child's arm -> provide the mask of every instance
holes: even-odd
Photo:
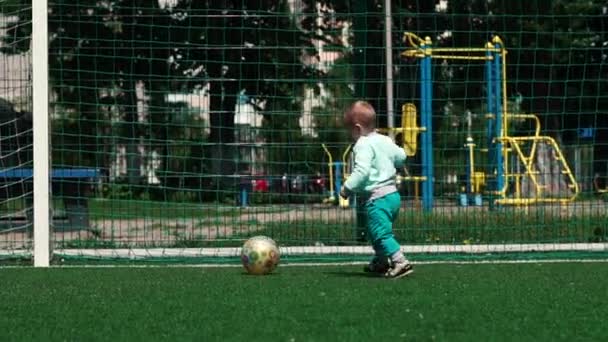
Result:
[[[403,148],[402,148],[395,144],[393,144],[394,152],[394,158],[393,156],[394,167],[397,169],[404,167],[405,162],[406,158],[406,154]]]
[[[343,193],[347,196],[354,192],[361,191],[369,176],[373,154],[371,146],[364,144],[356,144],[353,149],[354,157],[354,163],[353,170],[344,185]]]

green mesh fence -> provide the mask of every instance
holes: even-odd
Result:
[[[32,112],[31,77],[31,55],[29,51],[16,48],[26,39],[20,33],[28,30],[31,26],[31,5],[23,6],[16,1],[1,0],[0,5],[0,82],[0,260],[26,258],[31,253],[32,243],[31,239],[32,197],[32,175],[21,175],[21,170],[32,170]]]
[[[366,99],[376,108],[378,128],[387,128],[385,13],[383,1],[119,1],[65,1],[49,2],[50,82],[52,93],[53,235],[56,260],[92,261],[119,258],[167,261],[232,261],[244,239],[261,234],[272,237],[283,247],[287,260],[356,260],[370,256],[369,244],[356,242],[356,216],[352,207],[342,209],[333,190],[348,172],[350,140],[342,126],[343,109],[355,99]],[[409,102],[418,107],[417,126],[421,126],[421,58],[401,55],[413,46],[403,39],[404,31],[430,38],[433,48],[482,48],[497,35],[503,40],[506,55],[504,112],[512,116],[506,127],[511,137],[549,137],[554,141],[493,139],[488,132],[489,115],[487,70],[483,60],[441,58],[440,49],[431,61],[433,169],[433,209],[424,211],[420,178],[424,168],[420,140],[398,182],[403,208],[393,230],[413,259],[480,258],[478,254],[509,259],[552,256],[603,257],[607,249],[608,132],[606,66],[608,13],[605,1],[509,1],[444,0],[394,2],[392,8],[392,84],[396,127],[402,126],[401,106]],[[13,12],[3,12],[3,65],[30,52],[28,1],[3,1]],[[17,103],[12,91],[25,99],[30,87],[2,73],[2,98]],[[504,192],[492,188],[499,178],[489,155],[497,142],[504,143]],[[17,241],[28,246],[24,228],[0,231],[0,242]],[[8,205],[21,194],[2,201],[3,209],[15,211],[22,208]],[[527,159],[517,157],[518,148],[534,157]],[[399,144],[405,140],[403,132],[393,131]],[[469,136],[475,165],[471,173]],[[28,79],[26,60],[21,78]],[[536,117],[541,131],[535,134]],[[329,163],[346,161],[344,167]],[[568,186],[571,176],[577,186]],[[0,245],[3,251],[16,247]]]

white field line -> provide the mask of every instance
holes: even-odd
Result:
[[[495,264],[539,264],[562,263],[608,263],[608,259],[541,259],[537,260],[491,260],[469,261],[423,261],[411,262],[415,265],[435,265],[450,264],[454,265]],[[50,268],[142,268],[239,268],[243,266],[236,264],[163,264],[161,265],[51,265]],[[312,262],[310,263],[293,263],[281,264],[280,267],[315,267],[338,266],[354,266],[366,264],[368,262],[338,262],[316,263]],[[32,268],[32,266],[5,265],[7,266],[0,266],[0,269],[11,269]]]
[[[558,244],[499,244],[477,245],[442,245],[402,246],[402,251],[406,254],[423,254],[460,253],[480,254],[495,253],[542,252],[559,252],[574,251],[603,252],[608,251],[608,243],[560,243]],[[232,257],[240,255],[240,247],[223,247],[219,248],[153,248],[145,249],[141,248],[101,249],[55,249],[55,254],[67,256],[94,257],[129,258],[170,257]],[[305,246],[297,247],[279,247],[282,255],[333,255],[337,254],[352,255],[373,255],[372,246]]]
[[[467,245],[404,245],[401,249],[406,254],[431,254],[454,253],[479,254],[494,253],[541,252],[566,252],[570,251],[603,252],[608,252],[608,243],[538,243],[534,244],[505,244]],[[222,247],[220,248],[130,248],[106,249],[55,249],[54,254],[65,256],[125,258],[172,257],[232,257],[240,255],[240,247]],[[287,246],[280,249],[281,254],[286,256],[291,255],[373,255],[372,246]],[[26,249],[0,251],[0,257],[23,256],[31,256],[31,250]]]

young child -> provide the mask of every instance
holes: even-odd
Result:
[[[358,194],[358,200],[363,202],[365,215],[357,215],[366,218],[367,236],[371,240],[375,255],[371,262],[365,267],[364,271],[382,274],[388,278],[398,278],[406,276],[413,272],[413,267],[401,252],[400,247],[393,234],[393,224],[397,217],[400,207],[400,197],[395,184],[396,168],[403,167],[406,157],[404,150],[393,143],[389,137],[376,133],[375,128],[375,110],[368,102],[358,101],[349,107],[344,116],[344,124],[350,132],[355,143],[353,150],[354,156],[354,165],[352,173],[345,183],[341,190],[341,197],[348,198],[354,193]]]

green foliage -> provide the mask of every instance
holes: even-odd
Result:
[[[139,183],[135,158],[139,142],[158,152],[162,160],[159,175],[164,187],[157,198],[169,198],[175,188],[201,189],[214,187],[208,179],[194,175],[239,173],[233,148],[226,144],[234,143],[234,108],[239,94],[246,94],[259,113],[265,115],[261,135],[268,141],[267,161],[269,174],[323,172],[325,160],[320,143],[328,143],[334,156],[339,156],[348,142],[340,123],[343,108],[355,98],[369,99],[379,112],[379,126],[386,126],[384,74],[384,1],[342,1],[298,2],[293,12],[288,1],[180,0],[172,7],[162,7],[156,2],[136,0],[51,1],[49,14],[51,79],[58,102],[53,127],[54,157],[56,164],[106,167],[111,163],[113,145],[128,145],[130,183]],[[522,95],[521,111],[540,115],[545,131],[566,143],[576,142],[576,128],[592,126],[599,129],[595,140],[597,167],[608,158],[608,117],[598,109],[608,106],[605,60],[606,27],[605,0],[505,1],[449,0],[447,11],[437,12],[436,1],[394,1],[393,42],[396,52],[403,48],[401,37],[403,30],[431,37],[437,47],[483,46],[495,34],[502,37],[508,50],[508,96]],[[465,112],[473,112],[472,134],[477,146],[485,147],[485,93],[483,62],[436,61],[434,69],[434,138],[438,159],[446,165],[464,165],[462,155],[466,135]],[[14,53],[29,49],[29,0],[3,0],[0,5],[4,12],[19,13],[20,24],[9,27],[4,39],[4,51]],[[404,102],[416,102],[419,95],[417,65],[394,54],[396,109]],[[202,122],[181,103],[167,103],[166,94],[208,91],[210,95],[211,123]],[[306,88],[327,96],[312,109],[317,137],[303,134],[299,123]],[[138,119],[135,87],[142,81],[150,104],[148,118]],[[324,42],[326,52],[341,54],[331,67],[322,70],[313,62],[320,57],[317,42]],[[348,49],[341,44],[341,23],[349,23]],[[439,165],[438,175],[450,171]]]
[[[10,15],[14,14],[20,10],[24,9],[26,6],[30,5],[28,0],[26,5],[26,1],[20,0],[1,0],[0,3],[0,14],[6,15]]]
[[[82,1],[76,3],[60,0],[49,4],[50,66],[52,85],[57,97],[57,112],[62,113],[54,126],[55,163],[61,165],[108,167],[111,162],[112,148],[118,144],[127,145],[129,183],[138,183],[137,147],[142,142],[162,155],[161,178],[167,189],[184,185],[198,189],[209,186],[204,179],[185,178],[178,174],[233,173],[232,149],[220,144],[222,162],[218,164],[218,156],[200,144],[207,140],[221,144],[234,142],[234,111],[237,95],[243,91],[251,98],[252,104],[266,102],[266,107],[258,107],[267,117],[276,116],[269,127],[297,130],[297,117],[300,111],[299,101],[304,85],[314,83],[318,73],[308,65],[299,62],[303,50],[315,55],[310,38],[314,34],[305,23],[299,24],[288,14],[287,1],[179,1],[172,7],[162,7],[156,1],[148,2],[136,0]],[[200,91],[206,88],[210,95],[210,137],[202,136],[206,123],[197,120],[195,114],[185,112],[183,106],[166,103],[166,94]],[[22,24],[11,27],[4,38],[15,53],[29,49],[30,17],[21,17]],[[138,111],[136,89],[140,84],[150,99],[149,116],[143,119]],[[288,111],[277,112],[274,108],[285,108],[286,103]]]

